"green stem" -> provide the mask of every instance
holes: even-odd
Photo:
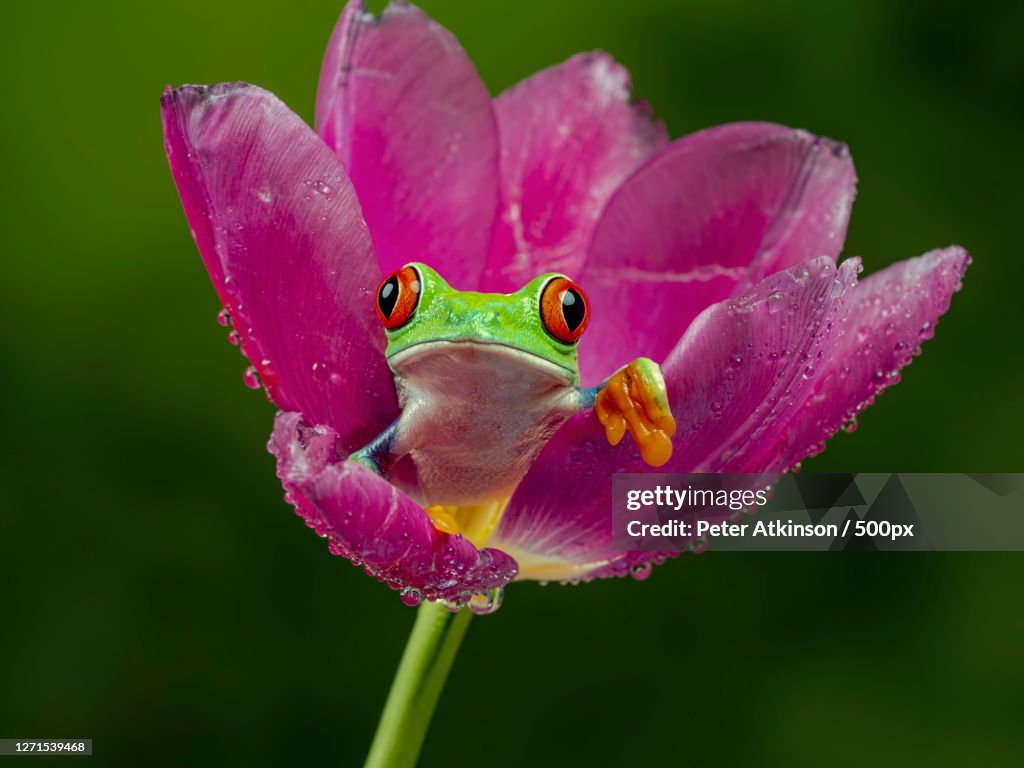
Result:
[[[467,608],[452,614],[441,603],[425,602],[417,608],[417,616],[386,702],[364,768],[412,768],[416,762],[437,702],[472,614]]]

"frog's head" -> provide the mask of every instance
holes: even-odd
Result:
[[[570,385],[578,385],[577,342],[589,322],[589,304],[582,289],[562,274],[540,275],[513,294],[466,292],[452,289],[435,270],[415,262],[383,278],[376,295],[377,314],[387,332],[386,357],[394,369],[418,355],[428,355],[458,345],[471,345],[560,378]]]

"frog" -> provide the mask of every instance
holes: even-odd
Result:
[[[612,447],[619,444],[628,430],[647,465],[662,466],[670,459],[675,427],[660,366],[650,358],[638,357],[597,386],[581,387],[577,346],[590,321],[591,306],[583,288],[566,275],[552,272],[540,275],[512,294],[457,291],[427,264],[413,262],[383,277],[375,294],[375,310],[386,335],[385,358],[394,378],[400,414],[378,437],[348,457],[386,479],[402,459],[411,459],[425,510],[439,532],[462,534],[479,543],[493,530],[508,500],[546,443],[568,419],[583,410],[592,409]]]

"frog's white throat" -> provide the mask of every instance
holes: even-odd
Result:
[[[554,431],[581,406],[570,370],[532,354],[502,344],[473,341],[431,341],[415,345],[389,358],[402,408],[396,446],[398,454],[409,454],[416,465],[420,486],[428,503],[458,506],[485,503],[508,497]]]

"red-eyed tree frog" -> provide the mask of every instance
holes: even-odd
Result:
[[[582,288],[562,274],[543,274],[510,295],[453,290],[432,268],[415,262],[385,277],[376,293],[376,311],[387,335],[386,358],[394,375],[401,414],[381,435],[350,457],[383,476],[403,457],[411,457],[430,518],[439,530],[465,534],[472,539],[485,539],[517,485],[547,441],[566,420],[582,409],[593,408],[612,446],[618,444],[627,429],[632,434],[646,463],[659,467],[670,458],[675,427],[659,365],[647,358],[637,358],[598,387],[580,388],[576,346],[588,324],[591,309]]]

